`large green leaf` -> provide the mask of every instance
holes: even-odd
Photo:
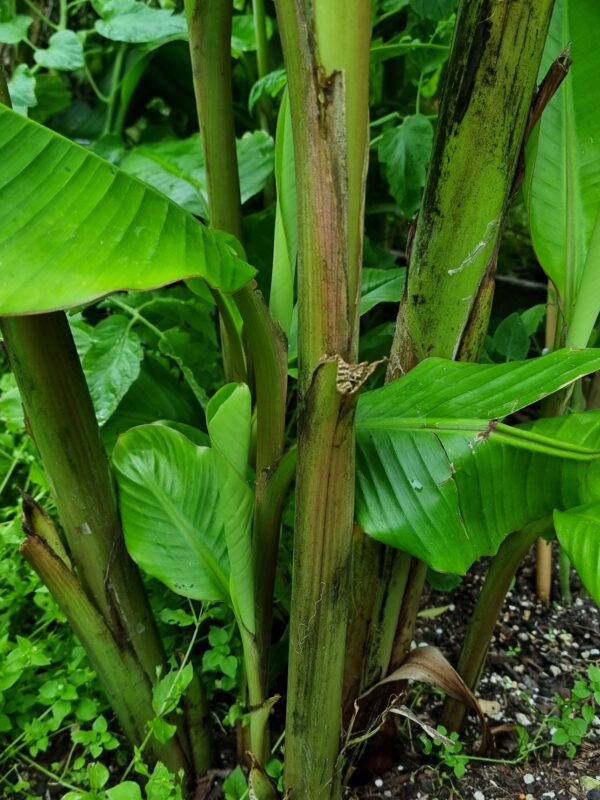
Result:
[[[542,75],[566,45],[570,45],[573,62],[569,75],[545,110],[538,128],[527,149],[527,198],[533,244],[540,263],[556,286],[563,301],[566,320],[572,330],[569,340],[574,346],[585,346],[600,309],[600,240],[592,259],[588,258],[592,234],[600,206],[600,86],[598,79],[597,54],[599,26],[598,6],[595,0],[556,0],[555,6],[541,68]],[[595,279],[595,285],[586,288],[586,283]]]
[[[586,587],[596,602],[600,604],[600,503],[591,503],[564,511],[555,511],[554,518],[556,532],[561,545],[564,548]]]
[[[428,418],[450,418],[454,417],[483,420],[500,419],[556,391],[582,376],[600,368],[600,349],[583,350],[559,350],[537,359],[497,365],[450,361],[437,358],[428,359],[399,380],[363,395],[359,402],[358,421],[376,420],[398,420],[400,425],[403,418],[421,419]]]
[[[423,362],[402,379],[362,396],[357,410],[357,520],[368,534],[390,545],[409,551],[438,571],[463,573],[480,556],[494,553],[506,535],[531,520],[550,514],[556,508],[566,508],[596,497],[596,482],[588,480],[590,467],[600,455],[600,415],[592,413],[555,420],[543,420],[532,426],[509,427],[496,421],[600,366],[600,351],[560,351],[532,361],[492,365],[463,364],[434,359]]]
[[[143,569],[180,594],[202,600],[222,600],[231,603],[239,623],[253,635],[255,627],[254,611],[253,561],[251,547],[251,529],[253,510],[253,493],[246,480],[251,424],[251,399],[248,387],[243,384],[229,384],[221,389],[208,405],[207,416],[211,447],[198,446],[183,434],[163,424],[145,425],[131,430],[119,438],[113,454],[113,462],[116,470],[125,540],[130,554]]]
[[[229,568],[226,545],[218,499],[219,487],[214,453],[210,448],[198,447],[177,431],[157,424],[132,429],[119,438],[113,454],[113,461],[118,481],[122,522],[127,547],[134,560],[149,574],[157,578],[179,594],[204,601],[219,600],[229,602]]]
[[[120,289],[149,289],[192,276],[204,278],[208,283],[227,292],[239,290],[255,272],[235,254],[228,237],[206,229],[171,201],[87,150],[4,107],[0,107],[0,313],[5,315],[41,312],[79,305]]]
[[[250,441],[252,406],[249,388],[244,384],[227,384],[210,401],[207,410],[207,424],[219,477],[220,505],[228,551],[231,575],[230,587],[232,602],[238,618],[250,633],[255,633],[252,535],[253,493],[246,480]]]

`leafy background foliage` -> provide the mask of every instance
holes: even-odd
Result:
[[[209,223],[205,172],[198,134],[182,4],[169,0],[96,0],[82,3],[50,2],[38,8],[24,0],[0,0],[0,53],[9,70],[11,95],[15,111],[84,146],[93,164],[96,155],[163,194],[179,208]],[[35,768],[41,762],[60,779],[83,788],[86,798],[137,798],[131,780],[116,786],[103,761],[122,770],[125,766],[119,737],[81,646],[68,634],[61,614],[43,586],[15,554],[20,540],[18,486],[49,506],[48,487],[24,425],[14,382],[3,362],[0,390],[0,729],[4,787],[10,797],[40,797]],[[117,468],[132,468],[120,460],[124,441],[152,436],[180,451],[180,465],[204,451],[215,481],[210,402],[223,382],[212,294],[180,283],[173,287],[109,296],[94,306],[75,307],[69,318],[90,389],[107,452],[116,447]],[[455,0],[380,0],[374,3],[371,73],[371,158],[367,190],[366,235],[361,312],[361,358],[374,361],[389,352],[396,308],[406,280],[406,246],[409,224],[420,204],[436,124],[440,88],[454,25]],[[294,180],[285,86],[272,3],[266,5],[272,71],[259,75],[251,2],[236,0],[232,43],[237,141],[247,261],[260,269],[257,280],[288,335],[290,377],[296,376],[297,322],[294,300],[294,271],[296,258]],[[152,598],[172,660],[171,671],[156,685],[156,735],[169,737],[166,710],[177,704],[192,667],[204,676],[208,693],[225,725],[243,717],[241,651],[238,624],[250,603],[238,597],[232,609],[228,591],[186,593],[207,602],[202,607],[149,580]],[[510,370],[511,363],[543,352],[546,286],[527,237],[525,208],[519,198],[512,209],[501,251],[497,299],[482,361]],[[374,534],[406,543],[415,532],[403,530],[397,493],[370,499],[364,475],[376,467],[369,457],[367,414],[370,397],[359,410],[359,520]],[[276,596],[273,678],[283,670],[286,646],[293,499],[287,505]],[[600,515],[594,494],[573,489],[580,463],[565,458],[565,469],[547,491],[553,496],[564,489],[583,507],[555,514],[559,534],[567,513],[598,529]],[[550,455],[513,447],[491,436],[483,443],[490,453],[478,469],[497,475],[524,458],[544,470]],[[421,503],[423,513],[438,515],[449,487],[460,493],[460,477],[444,491],[423,492],[427,478],[407,473],[404,465],[403,502]],[[427,466],[448,471],[448,457],[434,428],[405,428],[392,447],[391,464],[399,464],[396,451],[426,436],[432,447],[419,445],[419,452],[437,451]],[[134,769],[150,778],[144,791],[148,800],[179,798],[178,781],[159,767],[150,774],[141,756]],[[444,444],[468,474],[473,435],[454,432]],[[597,592],[596,549],[580,553],[567,532],[562,541],[573,558],[589,565],[583,579]],[[466,571],[472,558],[453,558],[431,546],[430,565],[442,570]],[[242,772],[236,770],[224,786],[226,797],[237,800],[248,790]],[[443,412],[456,426],[465,421],[464,398],[459,391]],[[517,409],[491,407],[478,417],[478,436],[494,421]],[[218,558],[228,579],[233,550],[221,525]],[[533,428],[561,441],[561,425],[577,426],[576,417],[564,423],[533,423]],[[193,631],[196,647],[180,672],[178,658]],[[481,536],[489,521],[472,514],[470,531]],[[395,518],[387,528],[375,516],[378,502]],[[243,496],[248,475],[236,476],[231,491]],[[398,410],[398,387],[385,390]],[[282,766],[275,758],[269,774],[279,778]],[[382,369],[369,381],[372,388],[382,384]],[[57,754],[69,752],[66,765]]]

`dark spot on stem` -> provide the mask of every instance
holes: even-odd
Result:
[[[462,67],[459,86],[457,87],[454,120],[455,124],[460,124],[468,109],[476,82],[476,76],[490,36],[492,24],[491,25],[489,2],[483,3],[478,15],[478,20],[475,25],[466,60]]]

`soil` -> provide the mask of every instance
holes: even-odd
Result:
[[[600,610],[574,578],[574,603],[565,606],[555,602],[548,607],[538,601],[534,592],[534,565],[531,556],[524,563],[508,596],[490,648],[486,669],[477,695],[484,700],[490,724],[497,732],[495,757],[500,762],[491,764],[471,762],[466,774],[458,781],[450,771],[412,749],[404,736],[404,750],[396,754],[393,767],[383,774],[373,776],[367,784],[348,790],[347,797],[353,800],[383,800],[388,797],[403,800],[444,800],[448,798],[482,800],[600,800],[600,718],[596,716],[582,745],[573,759],[566,758],[564,748],[550,748],[536,752],[527,762],[518,765],[503,763],[516,756],[519,748],[516,724],[522,725],[533,737],[545,715],[551,711],[556,693],[568,696],[576,680],[576,673],[585,673],[588,665],[600,663]],[[482,564],[452,595],[452,606],[440,616],[422,618],[416,644],[437,645],[454,664],[470,613],[475,604],[484,575]],[[425,598],[424,608],[444,607],[449,596],[431,591]],[[431,710],[431,695],[413,709],[428,723],[435,722],[426,713]],[[478,733],[475,726],[470,726],[465,737],[467,748],[474,745]],[[413,741],[418,742],[420,732],[412,723]],[[377,752],[374,756],[385,764],[385,752]],[[558,586],[554,586],[554,596],[559,597]]]
[[[555,694],[569,695],[579,673],[584,673],[591,663],[600,663],[600,610],[573,575],[573,604],[565,605],[555,602],[547,606],[538,601],[534,592],[534,560],[530,555],[520,568],[513,588],[509,593],[491,645],[485,673],[477,694],[482,701],[494,735],[496,764],[471,761],[465,775],[459,780],[436,759],[423,755],[419,747],[420,728],[405,721],[402,736],[397,732],[375,739],[355,773],[362,781],[346,790],[346,800],[538,800],[600,800],[600,718],[596,716],[582,745],[572,759],[566,757],[564,748],[548,748],[536,752],[525,762],[518,764],[509,763],[519,752],[517,724],[525,728],[532,738],[539,729],[542,719],[554,706]],[[456,662],[468,619],[475,605],[485,573],[485,563],[480,563],[451,595],[452,605],[439,615],[421,618],[414,646],[428,644],[438,646],[452,663]],[[416,698],[413,710],[424,722],[434,725],[440,701],[428,691]],[[196,800],[221,800],[220,775],[216,774],[209,784],[199,788]],[[444,609],[450,595],[425,590],[423,609]],[[480,733],[475,723],[470,723],[464,738],[466,752],[472,752]],[[560,592],[557,584],[552,595],[558,599]],[[544,729],[545,742],[550,738],[547,725]]]

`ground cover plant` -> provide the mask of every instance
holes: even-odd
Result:
[[[0,4],[3,76],[0,80],[0,316],[5,358],[0,396],[4,575],[0,733],[6,733],[6,796],[40,797],[38,771],[67,799],[210,797],[215,770],[225,769],[225,798],[340,799],[373,740],[398,716],[424,728],[424,755],[436,750],[458,778],[470,759],[489,758],[494,745],[476,692],[496,622],[520,561],[538,538],[559,541],[564,590],[569,590],[570,560],[593,599],[600,599],[600,418],[596,400],[600,350],[593,347],[600,302],[598,260],[600,192],[600,103],[595,102],[600,15],[591,0],[463,0],[320,0],[143,2],[136,0],[36,4],[27,0]],[[448,589],[484,557],[491,557],[455,670],[437,647],[412,648],[425,582]],[[593,665],[518,751],[521,761],[543,746],[575,754],[597,714],[598,670]],[[492,305],[499,266],[523,286],[523,228],[549,281],[548,298],[534,304],[513,298],[499,320]],[[436,727],[405,704],[408,681],[430,685],[447,696]],[[458,743],[470,708],[481,738],[475,758]],[[222,765],[222,729],[236,746]]]

